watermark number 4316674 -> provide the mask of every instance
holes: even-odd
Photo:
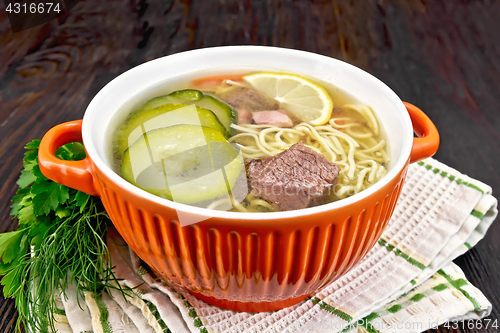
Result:
[[[77,4],[79,0],[4,0],[5,7],[13,32],[17,32],[31,28],[48,22],[56,18],[65,14]]]
[[[6,11],[10,14],[12,13],[17,14],[23,13],[25,14],[30,13],[34,14],[37,13],[41,14],[45,13],[49,14],[52,12],[61,13],[61,8],[59,3],[48,2],[44,2],[36,3],[35,2],[27,3],[26,2],[22,4],[18,2],[11,3],[7,5]]]

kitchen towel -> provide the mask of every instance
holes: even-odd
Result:
[[[125,245],[116,233],[110,233],[113,240],[108,242],[115,273],[120,280],[120,286],[135,287],[123,295],[119,287],[101,295],[86,294],[76,298],[76,287],[68,289],[66,295],[60,295],[60,312],[56,318],[57,329],[63,332],[153,332],[192,333],[247,332],[420,332],[448,321],[485,318],[491,311],[491,304],[482,293],[468,282],[460,269],[451,261],[472,247],[482,238],[497,215],[497,201],[491,194],[491,188],[433,159],[427,160],[410,165],[405,184],[391,220],[377,244],[353,269],[325,288],[297,305],[277,311],[262,313],[238,313],[211,306],[197,299],[181,288],[161,280]]]

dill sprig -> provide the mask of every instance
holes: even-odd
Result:
[[[98,294],[109,288],[120,288],[113,273],[105,238],[110,221],[99,199],[51,181],[42,174],[38,166],[38,150],[39,140],[35,140],[27,145],[21,175],[17,183],[20,187],[13,201],[11,214],[19,219],[19,230],[0,235],[0,275],[4,275],[2,281],[4,296],[14,298],[19,315],[16,330],[21,331],[22,326],[32,331],[44,332],[55,331],[55,314],[59,312],[53,295],[60,292],[63,298],[65,291],[70,284],[75,283],[80,296],[84,290]],[[85,157],[85,152],[81,143],[71,143],[60,148],[56,154],[60,159],[77,160]]]

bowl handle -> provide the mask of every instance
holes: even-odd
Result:
[[[414,163],[434,155],[438,148],[440,140],[438,131],[434,124],[424,112],[415,106],[407,102],[403,102],[408,112],[411,119],[414,132],[418,135],[413,140],[413,146],[411,152],[410,163]]]
[[[58,125],[49,130],[41,140],[38,154],[40,170],[46,177],[58,183],[92,195],[97,195],[94,178],[91,171],[90,164],[90,159],[88,156],[82,160],[74,161],[61,160],[55,156],[57,149],[63,145],[72,142],[82,142],[82,120],[76,120]]]

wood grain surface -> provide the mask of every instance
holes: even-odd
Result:
[[[4,6],[0,7],[0,232],[14,230],[17,224],[9,216],[10,200],[17,188],[16,182],[22,163],[23,147],[26,142],[41,137],[51,127],[62,122],[81,118],[91,99],[107,83],[121,73],[143,62],[181,51],[212,46],[245,44],[270,45],[310,51],[347,61],[375,75],[395,91],[402,99],[418,106],[426,112],[439,129],[442,142],[436,157],[440,161],[492,186],[494,195],[500,192],[500,1],[460,0],[378,0],[333,1],[277,0],[170,0],[150,1],[128,0],[81,1],[67,14],[46,24],[13,34]],[[472,283],[484,292],[494,306],[490,319],[500,321],[500,224],[495,222],[482,242],[456,261]],[[17,315],[12,301],[0,298],[0,332],[13,332]],[[497,332],[493,328],[486,329],[473,322],[470,330],[464,322],[459,330],[440,328],[431,332]]]

